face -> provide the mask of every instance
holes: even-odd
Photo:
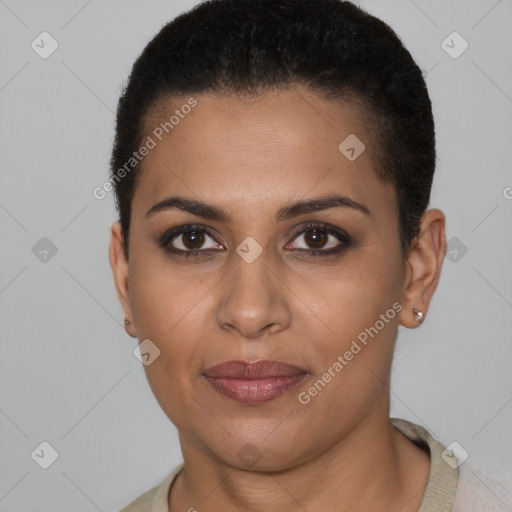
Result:
[[[156,399],[180,433],[181,442],[237,468],[247,464],[246,455],[257,454],[259,470],[284,469],[310,459],[341,441],[363,418],[387,417],[388,393],[386,386],[404,298],[404,287],[411,274],[401,257],[396,196],[393,187],[380,182],[375,171],[378,164],[371,136],[355,105],[328,101],[309,91],[299,89],[277,92],[246,100],[210,95],[196,95],[197,105],[185,116],[180,108],[188,99],[167,101],[165,109],[148,115],[145,128],[156,144],[143,160],[143,170],[132,201],[129,262],[124,262],[113,237],[111,253],[116,255],[116,279],[126,316],[132,320],[131,334],[161,352],[144,370]],[[206,378],[205,371],[220,362],[274,360],[298,367],[299,378],[269,378],[249,388],[246,381]],[[153,131],[177,109],[182,113],[178,124],[160,142]],[[152,207],[171,197],[189,201],[158,207]]]

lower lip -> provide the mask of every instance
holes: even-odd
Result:
[[[306,377],[306,373],[301,375],[291,376],[273,377],[258,379],[240,379],[228,377],[220,377],[216,378],[204,376],[214,390],[236,401],[243,403],[259,403],[269,401],[275,399],[296,386]]]

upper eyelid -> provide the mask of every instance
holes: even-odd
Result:
[[[286,236],[293,236],[294,238],[302,234],[309,229],[319,228],[324,230],[330,234],[334,234],[340,236],[346,235],[345,236],[349,237],[348,233],[344,229],[333,226],[328,223],[324,222],[316,221],[310,221],[302,225],[297,228],[292,229]]]

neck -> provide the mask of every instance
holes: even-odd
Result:
[[[184,468],[173,484],[169,500],[170,510],[210,512],[237,510],[245,510],[251,512],[264,512],[275,509],[285,512],[295,512],[299,509],[315,512],[335,510],[339,512],[351,512],[400,510],[404,512],[417,512],[420,508],[430,469],[430,459],[428,453],[416,445],[389,423],[388,407],[384,410],[366,417],[329,450],[301,463],[279,471],[248,471],[221,463],[199,447],[189,442],[180,433],[180,440],[185,462]]]

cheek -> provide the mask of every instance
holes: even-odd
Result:
[[[150,365],[144,366],[146,377],[156,399],[171,421],[177,425],[193,410],[198,397],[196,388],[201,368],[201,356],[204,350],[202,343],[204,329],[201,328],[191,312],[187,313],[177,306],[172,314],[172,304],[166,305],[163,300],[153,303],[158,310],[152,309],[146,304],[139,310],[141,327],[137,326],[139,333],[140,340],[149,338],[159,351],[158,356]]]
[[[345,340],[372,324],[400,298],[399,275],[399,266],[392,257],[383,256],[375,245],[351,250],[342,260],[339,265],[317,269],[313,272],[305,267],[301,269],[295,269],[298,273],[294,276],[290,276],[290,285],[299,301],[295,301],[299,312],[305,313],[310,326],[315,327],[324,332],[325,338]],[[303,304],[301,309],[299,303]]]
[[[350,410],[354,411],[371,401],[388,375],[398,328],[398,313],[401,308],[398,281],[399,273],[397,264],[376,256],[379,251],[368,251],[363,255],[356,251],[336,269],[331,272],[313,276],[307,281],[302,281],[293,288],[297,295],[304,298],[307,308],[303,308],[308,314],[298,320],[304,324],[297,331],[308,334],[301,337],[304,349],[315,370],[313,382],[322,381],[311,391],[317,406],[327,410],[342,404],[345,411]],[[321,382],[326,382],[325,388]],[[338,412],[331,411],[336,416]]]
[[[135,254],[130,264],[130,298],[139,336],[159,339],[163,343],[172,342],[174,333],[184,324],[188,325],[188,331],[192,337],[199,323],[192,321],[201,313],[203,306],[201,299],[210,287],[200,276],[181,265],[172,262],[160,254],[158,249],[154,249],[154,254]]]
[[[172,410],[187,392],[191,393],[190,386],[190,375],[199,372],[200,359],[198,352],[207,313],[204,309],[209,301],[201,299],[205,292],[203,287],[192,278],[187,279],[177,266],[150,264],[134,259],[134,269],[130,286],[130,295],[139,341],[150,340],[160,354],[151,364],[144,367],[148,381],[157,399],[165,411]]]

